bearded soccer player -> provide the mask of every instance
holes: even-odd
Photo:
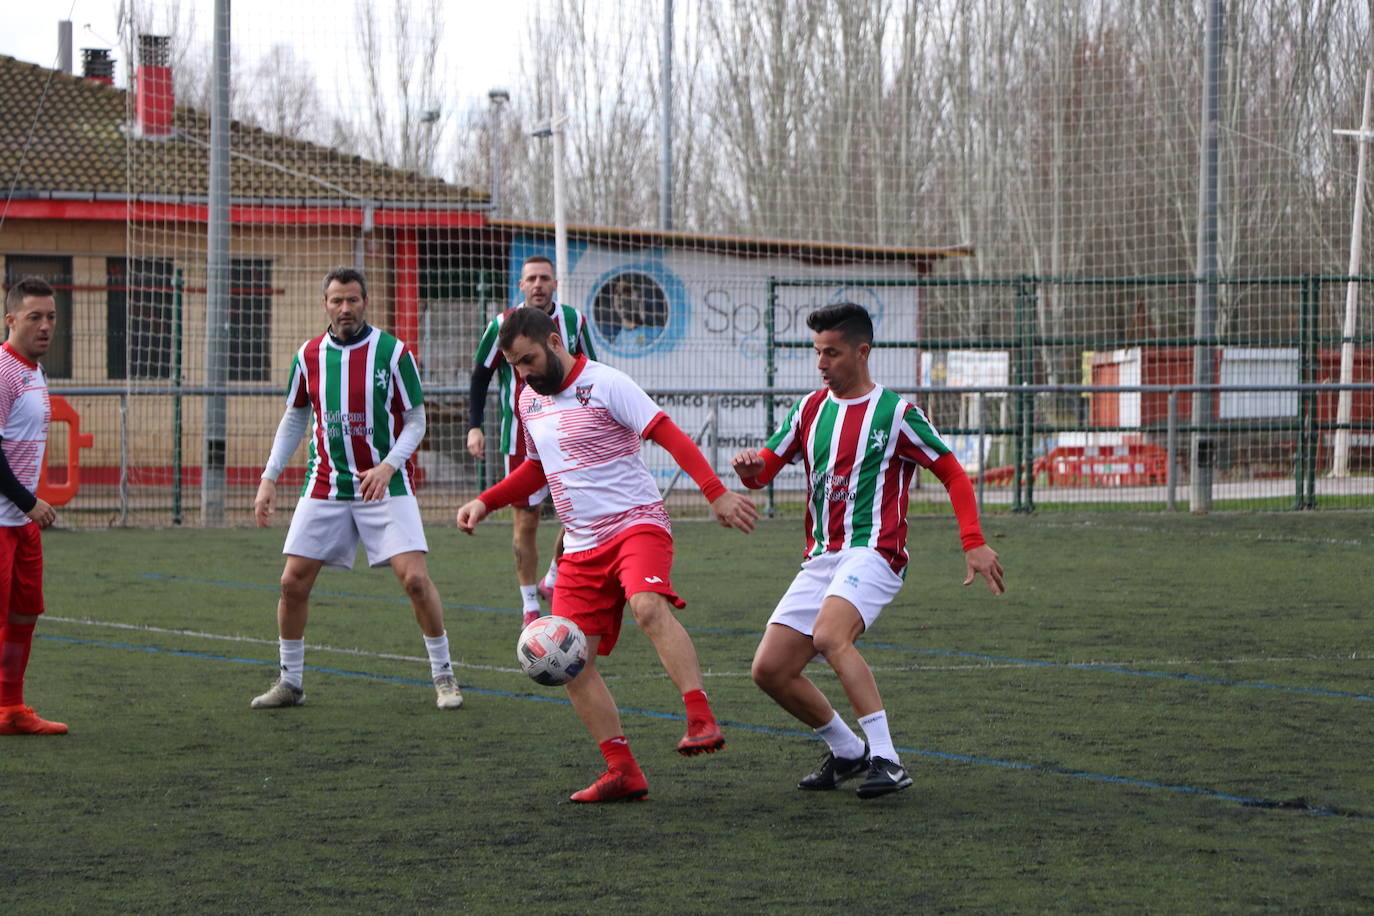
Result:
[[[513,474],[458,510],[457,526],[468,534],[489,513],[547,484],[566,533],[566,547],[552,601],[552,613],[575,621],[587,636],[589,663],[566,687],[573,706],[600,749],[608,767],[594,783],[570,796],[575,803],[642,799],[649,787],[623,732],[616,704],[596,666],[596,656],[610,654],[617,641],[627,600],[637,625],[651,640],[686,706],[687,729],[676,750],[687,756],[718,751],[725,743],[707,699],[694,645],[672,609],[686,607],[670,583],[673,546],[670,521],[656,485],[641,455],[641,441],[646,438],[664,447],[699,486],[720,525],[751,531],[758,516],[753,501],[724,487],[698,448],[634,381],[620,371],[568,351],[552,320],[537,309],[519,309],[509,315],[500,333],[500,345],[508,362],[527,384],[518,403],[526,437],[527,459]]]
[[[524,382],[503,357],[498,341],[503,322],[518,308],[534,307],[552,318],[560,337],[572,355],[584,354],[590,359],[596,359],[585,317],[576,309],[556,302],[554,296],[558,285],[553,262],[543,255],[532,255],[523,262],[519,287],[525,298],[522,303],[490,320],[478,345],[470,385],[470,407],[467,449],[474,458],[482,458],[485,446],[483,424],[487,392],[493,374],[499,378],[499,448],[504,457],[506,475],[516,471],[526,456],[520,417],[516,409]],[[537,530],[541,505],[548,495],[548,488],[541,488],[513,503],[513,549],[523,613],[522,626],[527,626],[540,616],[540,596],[551,597],[558,573],[558,561],[563,549],[563,533],[559,535],[548,570],[542,579],[538,578]]]
[[[762,450],[744,450],[735,455],[731,465],[748,488],[763,488],[787,464],[802,461],[809,481],[805,557],[801,569],[772,614],[753,661],[752,679],[781,706],[817,732],[830,748],[820,767],[798,783],[801,789],[828,790],[862,774],[857,796],[870,799],[909,787],[913,783],[895,750],[875,677],[854,643],[898,593],[907,569],[908,486],[920,467],[930,469],[945,486],[958,522],[966,566],[965,586],[981,575],[995,596],[1004,592],[1003,572],[996,553],[984,543],[973,488],[961,465],[919,408],[871,380],[868,364],[873,338],[872,318],[860,305],[841,303],[818,309],[808,317],[821,378],[826,387],[800,399]],[[828,662],[841,684],[865,737],[861,740],[803,671],[817,654]]]
[[[426,569],[427,544],[414,491],[412,456],[425,434],[425,417],[420,379],[413,356],[400,340],[366,323],[367,288],[361,271],[339,267],[324,278],[324,308],[329,323],[326,332],[302,344],[293,361],[286,406],[253,506],[259,526],[268,525],[275,506],[277,478],[313,421],[306,479],[282,549],[286,557],[278,606],[280,676],[267,692],[251,700],[252,708],[290,707],[303,704],[304,637],[311,590],[323,565],[351,568],[361,541],[371,567],[390,565],[407,594],[423,636],[439,709],[458,709],[464,701],[453,672],[440,597]]]
[[[37,361],[48,352],[57,318],[53,287],[40,278],[19,279],[5,295],[8,338],[0,349],[0,493],[5,498],[0,501],[0,735],[66,735],[68,725],[43,719],[24,703],[24,681],[37,619],[44,611],[41,529],[49,527],[57,516],[52,506],[35,495],[41,471],[51,413],[45,372]]]

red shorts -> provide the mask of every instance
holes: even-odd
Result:
[[[5,614],[40,615],[45,611],[43,595],[43,560],[41,534],[38,524],[31,522],[25,525],[12,527],[0,526],[0,608]]]
[[[529,509],[538,508],[543,501],[548,497],[549,492],[547,484],[537,490],[526,499],[517,500],[511,504],[513,507]],[[527,457],[522,437],[518,445],[517,454],[504,456],[506,476],[508,476],[524,463]]]
[[[622,625],[624,604],[632,595],[644,592],[662,593],[676,608],[685,608],[685,602],[675,594],[670,583],[673,549],[672,536],[657,525],[638,525],[627,530],[608,543],[589,550],[565,553],[560,560],[550,613],[575,621],[585,634],[602,636],[596,654],[608,656],[616,644]]]

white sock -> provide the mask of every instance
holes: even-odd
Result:
[[[859,722],[868,740],[870,752],[870,757],[881,757],[895,763],[901,763],[891,739],[885,710],[880,710],[869,715],[860,718]]]
[[[533,611],[538,611],[540,608],[540,600],[537,585],[522,586],[521,585],[520,590],[522,602],[522,610],[526,612]]]
[[[452,675],[453,673],[447,636],[446,632],[437,637],[424,636],[424,640],[430,663],[432,680],[444,675]]]
[[[553,588],[556,582],[558,574],[558,560],[554,559],[550,563],[543,582],[546,588]]]
[[[835,757],[851,760],[859,758],[863,755],[864,743],[847,724],[836,711],[830,722],[814,731],[826,742]]]
[[[304,642],[303,638],[294,640],[279,638],[280,679],[293,686],[301,689],[303,674]]]

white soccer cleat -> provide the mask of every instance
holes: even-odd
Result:
[[[464,699],[461,693],[457,679],[453,675],[449,674],[433,679],[437,697],[436,702],[437,707],[442,710],[457,709],[463,705]]]
[[[251,708],[259,709],[264,708],[275,708],[297,706],[303,705],[305,701],[305,695],[302,688],[291,685],[280,679],[270,687],[268,691],[254,698],[251,702]]]

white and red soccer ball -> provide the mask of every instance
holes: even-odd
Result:
[[[518,639],[516,656],[522,670],[532,679],[541,685],[550,686],[562,685],[573,679],[586,664],[587,646],[585,635],[573,621],[558,616],[546,616],[525,627]]]

